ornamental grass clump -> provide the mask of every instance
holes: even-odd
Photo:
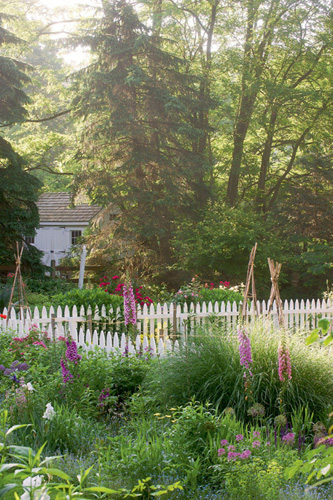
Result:
[[[204,403],[208,401],[221,412],[227,407],[233,407],[237,417],[247,420],[248,405],[244,397],[244,367],[240,363],[238,336],[224,333],[213,326],[203,329],[190,339],[186,349],[180,349],[179,354],[161,360],[149,373],[147,379],[148,386],[155,390],[159,401],[174,405],[186,404],[192,397]],[[284,372],[287,377],[288,382],[283,395],[283,413],[290,414],[303,406],[319,420],[322,413],[327,411],[333,400],[333,386],[331,382],[333,375],[333,366],[327,352],[316,345],[306,346],[304,336],[300,333],[288,336],[288,347],[292,364],[292,379],[288,378],[288,372]],[[257,322],[248,327],[248,336],[251,342],[251,358],[255,361],[249,365],[252,373],[251,386],[253,401],[265,410],[264,417],[274,417],[281,413],[279,402],[281,383],[279,376],[278,347],[280,343],[279,335],[269,323]]]

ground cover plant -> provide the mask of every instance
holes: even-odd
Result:
[[[82,351],[70,337],[61,337],[55,342],[34,326],[21,340],[9,331],[1,331],[0,372],[1,429],[0,498],[7,500],[93,498],[151,498],[219,500],[327,500],[333,497],[333,486],[331,469],[333,442],[330,436],[332,422],[332,369],[326,346],[315,345],[307,346],[303,335],[286,336],[257,324],[250,329],[240,325],[237,332],[223,332],[211,323],[210,330],[203,331],[177,353],[164,358],[153,357],[149,351],[130,356],[127,350],[110,355],[100,349]],[[311,485],[318,481],[325,483],[306,492],[306,481]],[[130,318],[131,303],[126,304],[126,317]]]

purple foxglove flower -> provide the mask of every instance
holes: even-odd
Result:
[[[76,364],[82,357],[78,354],[77,350],[77,346],[75,341],[67,341],[69,340],[66,341],[67,349],[65,355],[68,360],[75,363]]]
[[[292,378],[291,373],[291,365],[290,354],[288,348],[285,343],[281,343],[278,349],[278,363],[279,369],[278,367],[279,378],[281,382],[285,382],[286,378],[290,379]]]
[[[128,277],[126,280],[124,287],[124,308],[125,326],[126,326],[130,323],[134,325],[136,325],[137,320],[136,313],[136,305],[133,290],[133,288]]]
[[[246,331],[241,327],[239,327],[238,330],[239,347],[240,359],[240,364],[249,370],[250,368],[250,363],[254,362],[253,361],[252,358],[250,340]],[[250,371],[250,375],[252,376],[252,374]]]

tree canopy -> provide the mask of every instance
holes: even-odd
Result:
[[[0,59],[0,77],[6,78],[0,111],[4,125],[21,123],[7,128],[4,145],[6,166],[18,164],[28,183],[27,196],[35,196],[38,178],[46,183],[45,189],[73,189],[86,192],[91,200],[106,207],[110,204],[117,207],[118,217],[90,236],[92,255],[109,263],[114,259],[133,258],[138,266],[146,263],[152,276],[175,284],[179,276],[198,274],[206,278],[217,276],[233,282],[245,277],[249,249],[258,241],[258,288],[264,293],[269,276],[266,260],[268,256],[284,263],[283,290],[284,295],[312,296],[324,289],[326,280],[331,278],[332,218],[331,113],[332,93],[330,15],[328,2],[320,0],[239,0],[231,3],[220,0],[144,0],[134,3],[126,0],[100,0],[80,12],[65,11],[65,21],[77,27],[57,43],[49,34],[61,21],[48,13],[47,23],[34,15],[21,63],[9,52]],[[71,72],[59,55],[66,45],[68,50],[85,50],[89,56],[83,68]],[[17,44],[19,36],[2,27],[0,39],[2,45]],[[29,83],[26,72],[27,63],[34,67]]]
[[[21,241],[26,236],[32,236],[39,221],[36,203],[38,190],[40,183],[36,178],[25,171],[25,162],[4,137],[0,134],[0,207],[1,217],[0,224],[1,228],[0,253],[1,260],[12,260],[16,241]],[[26,73],[27,65],[13,58],[0,55],[0,131],[7,125],[24,121],[27,114],[25,106],[29,99],[23,88],[30,81]],[[3,21],[7,16],[0,13],[0,49],[9,44],[17,44],[22,41],[2,26]]]

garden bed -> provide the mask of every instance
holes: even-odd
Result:
[[[282,500],[315,499],[328,500],[333,497],[332,481],[306,492],[306,482],[313,469],[315,473],[309,483],[332,478],[332,439],[327,437],[332,421],[333,388],[331,383],[333,370],[325,349],[316,344],[308,347],[302,334],[288,338],[259,324],[253,324],[250,332],[239,328],[238,337],[211,324],[209,332],[203,329],[192,343],[180,348],[178,352],[163,357],[153,356],[148,346],[131,355],[126,348],[112,354],[98,348],[83,352],[71,338],[61,338],[54,342],[39,330],[33,328],[25,339],[13,340],[12,332],[2,329],[0,336],[0,386],[2,433],[2,466],[0,470],[0,496],[7,500],[15,498],[63,499],[68,498],[151,498],[219,500]],[[288,348],[291,370],[279,360],[278,348],[281,342]]]

